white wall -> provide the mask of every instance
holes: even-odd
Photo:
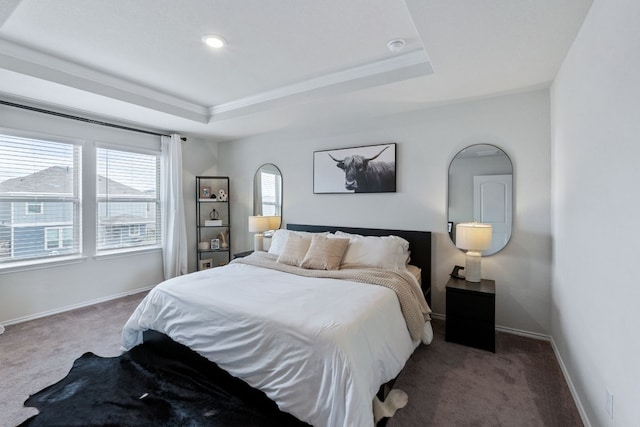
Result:
[[[218,175],[218,144],[189,137],[187,142],[182,144],[183,164],[183,183],[185,208],[186,226],[188,241],[188,268],[190,273],[196,271],[197,256],[195,250],[197,243],[195,224],[196,224],[196,187],[195,176],[214,176]]]
[[[163,279],[161,254],[160,250],[119,256],[93,258],[93,237],[95,229],[85,227],[94,223],[86,218],[95,215],[91,200],[84,200],[85,229],[84,246],[87,257],[74,263],[10,272],[0,270],[0,323],[6,323],[23,320],[128,293],[154,285]],[[87,147],[97,141],[153,149],[160,149],[160,137],[109,128],[0,105],[0,127],[17,129],[45,134],[81,139]],[[195,219],[195,174],[216,174],[217,145],[191,138],[183,147],[185,206],[188,221]],[[94,162],[90,155],[91,150],[83,150],[83,166],[86,177],[95,171]],[[187,227],[190,247],[195,247],[195,227]],[[195,255],[190,253],[190,270],[195,269]]]
[[[434,232],[433,254],[433,310],[439,313],[444,313],[444,286],[454,265],[464,265],[464,256],[451,242],[447,234],[447,175],[449,163],[459,150],[471,144],[488,143],[499,146],[510,156],[514,167],[514,232],[510,243],[501,253],[483,259],[483,276],[497,281],[497,325],[543,334],[549,333],[550,269],[550,135],[548,90],[527,93],[429,109],[421,112],[357,123],[348,129],[333,129],[273,133],[219,145],[220,173],[231,175],[234,252],[253,248],[251,237],[246,230],[247,217],[252,213],[252,182],[255,171],[262,163],[274,163],[282,170],[284,199],[283,222],[426,230]],[[397,142],[397,176],[398,192],[390,194],[312,194],[313,150]]]
[[[640,297],[636,240],[640,234],[640,169],[637,164],[640,157],[640,42],[640,3],[636,0],[596,0],[552,87],[553,205],[553,227],[554,243],[551,330],[556,345],[593,426],[640,426],[640,338],[638,312]],[[606,389],[614,395],[613,421],[605,410]]]

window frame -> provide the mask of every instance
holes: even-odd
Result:
[[[65,239],[63,234],[65,230],[71,230],[73,236],[73,226],[54,226],[52,227],[44,227],[43,232],[44,230],[44,236],[45,250],[49,250],[66,249],[70,246],[64,246]],[[57,239],[58,244],[54,247],[48,247],[49,240],[47,234],[48,231],[52,231],[56,229],[58,234]],[[73,247],[73,237],[72,239],[71,247]]]
[[[139,237],[141,233],[140,228],[141,228],[141,224],[132,224],[128,226],[128,236],[131,237]],[[134,232],[132,232],[132,230],[137,230]]]
[[[260,171],[261,175],[261,182],[262,184],[261,193],[263,196],[261,202],[262,207],[263,215],[267,215],[265,207],[271,208],[275,212],[271,215],[277,215],[281,210],[281,190],[282,192],[281,176],[274,172],[268,171]],[[266,185],[265,175],[271,176],[270,180],[272,179],[274,186],[274,202],[265,202],[264,197]]]
[[[40,215],[44,214],[44,209],[43,202],[31,202],[27,201],[26,203],[25,201],[25,215]],[[33,205],[39,205],[39,212],[32,212],[28,209]]]
[[[34,256],[15,257],[16,251],[16,230],[30,225],[10,223],[10,248],[7,261],[0,257],[0,272],[7,272],[25,269],[40,268],[44,265],[62,262],[67,262],[84,258],[83,239],[83,172],[83,165],[85,154],[85,141],[81,139],[55,135],[33,131],[0,127],[0,138],[4,137],[31,140],[41,143],[64,144],[72,147],[71,159],[71,165],[73,172],[73,194],[52,195],[51,193],[15,194],[6,195],[0,194],[0,202],[6,202],[11,204],[11,216],[15,215],[18,210],[17,204],[24,204],[24,216],[39,215],[44,216],[46,209],[45,204],[49,202],[58,203],[72,203],[71,214],[71,220],[59,220],[59,224],[49,226],[42,221],[33,225],[42,227],[42,237],[46,236],[44,229],[54,227],[72,227],[72,240],[71,253],[59,254],[42,253]],[[29,205],[40,204],[40,213],[29,212]],[[46,238],[42,242],[42,252],[48,252]]]
[[[95,254],[96,257],[115,255],[122,253],[133,252],[140,252],[158,249],[162,248],[162,216],[161,185],[161,169],[162,165],[161,150],[146,149],[110,143],[100,142],[95,142],[95,148],[94,175],[95,183],[94,187],[95,193],[95,230],[94,234]],[[156,179],[156,186],[155,197],[139,198],[141,197],[129,197],[117,196],[114,198],[107,195],[100,195],[98,190],[99,176],[99,150],[110,150],[133,154],[146,155],[155,157],[156,171],[155,175]],[[118,203],[134,202],[135,203],[146,203],[148,212],[150,203],[156,206],[155,224],[156,232],[155,242],[150,244],[125,245],[114,247],[101,247],[100,230],[100,204],[109,202]],[[138,237],[141,235],[134,236],[130,234],[130,226],[137,225],[140,232],[140,224],[127,224],[127,237]],[[120,230],[121,238],[124,230]]]

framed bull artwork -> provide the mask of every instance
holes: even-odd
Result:
[[[315,194],[330,193],[367,193],[396,192],[396,143],[383,144],[318,151],[314,151],[314,166],[313,185]]]

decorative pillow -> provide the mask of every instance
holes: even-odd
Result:
[[[295,231],[284,229],[279,229],[274,232],[271,241],[268,251],[268,253],[276,255],[280,255],[283,250],[286,243],[288,237],[293,234],[299,235],[303,235],[311,237],[315,234],[325,235],[329,234],[328,232],[318,233],[314,233]]]
[[[421,283],[421,269],[418,267],[414,265],[410,265],[410,264],[406,266],[407,270],[415,277],[417,282],[420,283]]]
[[[349,245],[344,255],[342,262],[342,267],[364,267],[387,268],[405,268],[409,261],[410,256],[409,245],[408,241],[397,236],[365,236],[337,231],[334,235],[341,238],[349,237]]]
[[[310,246],[312,240],[311,236],[294,233],[290,233],[288,236],[283,248],[276,261],[278,262],[299,267]]]
[[[302,268],[321,270],[339,270],[342,258],[349,243],[349,239],[333,238],[323,235],[313,235],[309,248],[300,265]]]

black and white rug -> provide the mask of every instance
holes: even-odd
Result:
[[[157,336],[146,336],[144,343],[117,357],[105,358],[87,352],[74,362],[72,369],[65,378],[29,397],[24,406],[36,407],[40,413],[24,422],[21,426],[241,426],[249,427],[286,426],[296,427],[309,426],[289,414],[280,411],[266,395],[227,373],[214,364],[185,347],[157,333]]]

